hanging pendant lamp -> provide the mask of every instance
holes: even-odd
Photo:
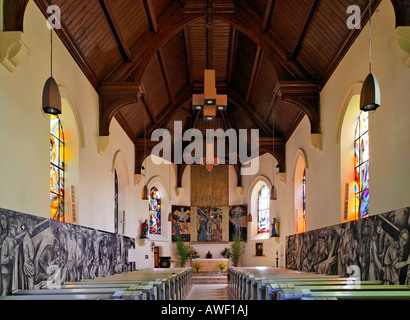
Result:
[[[376,78],[372,73],[371,48],[372,50],[371,43],[371,35],[372,30],[371,21],[372,15],[371,0],[369,2],[369,16],[370,14],[369,21],[369,67],[370,71],[368,76],[365,80],[362,88],[360,102],[360,109],[366,112],[376,110],[380,105],[381,101],[380,88],[378,82]]]
[[[53,76],[53,59],[52,61],[53,55],[53,29],[50,25],[51,33],[51,75],[46,82],[43,91],[42,104],[42,108],[44,112],[48,114],[57,115],[62,113],[61,100],[61,96],[59,91],[58,86]]]

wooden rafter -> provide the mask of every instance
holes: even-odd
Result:
[[[301,44],[310,22],[316,10],[319,0],[311,0],[310,4],[304,19],[302,26],[299,31],[298,35],[295,40],[291,49],[288,56],[288,60],[294,60]]]
[[[152,0],[144,0],[142,1],[145,13],[149,26],[150,30],[156,34],[158,33],[158,27],[156,18],[152,2]]]
[[[258,46],[255,56],[252,73],[251,74],[250,82],[248,87],[248,91],[246,97],[245,103],[248,104],[250,103],[257,79],[260,68],[263,58],[263,51]]]
[[[109,25],[111,31],[117,43],[117,45],[122,55],[124,60],[128,62],[132,62],[132,59],[131,54],[124,38],[123,37],[115,18],[109,4],[108,4],[107,0],[99,0],[99,3],[104,14],[106,20]]]

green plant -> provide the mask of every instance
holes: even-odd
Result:
[[[180,239],[182,238],[178,237],[176,243],[176,253],[179,264],[181,268],[185,267],[186,262],[189,260],[189,255],[191,248],[192,247],[188,244],[186,244]]]
[[[234,235],[234,239],[232,243],[231,244],[231,250],[232,254],[231,259],[234,267],[236,267],[238,266],[240,257],[244,254],[246,249],[245,244],[241,242],[240,238],[238,236]]]
[[[227,263],[221,263],[217,265],[221,272],[223,272],[228,265]]]
[[[197,272],[197,274],[202,267],[203,269],[203,264],[202,266],[199,262],[194,262],[192,266]]]

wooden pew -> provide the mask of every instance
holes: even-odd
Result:
[[[265,299],[265,288],[271,283],[281,280],[285,281],[308,280],[323,281],[332,279],[336,281],[347,280],[346,278],[341,278],[337,276],[331,276],[318,274],[314,273],[302,272],[291,270],[266,267],[249,267],[239,268],[229,267],[228,271],[230,275],[228,288],[235,299],[242,300],[260,300]]]
[[[3,298],[3,300],[119,300],[157,300],[182,299],[188,292],[192,283],[192,268],[179,269],[144,269],[122,274],[109,275],[104,277],[92,279],[83,280],[79,282],[65,282],[56,289],[48,289],[46,285],[34,290],[14,290],[11,295]]]
[[[134,290],[128,289],[124,290],[124,288],[119,287],[117,288],[102,288],[80,289],[44,289],[22,290],[16,290],[12,292],[11,297],[16,296],[24,297],[26,301],[27,300],[48,300],[48,297],[60,298],[65,300],[69,297],[72,297],[68,300],[75,300],[75,298],[82,296],[87,300],[96,299],[100,300],[105,299],[121,299],[122,295],[129,297],[132,295],[127,293],[127,291],[133,293],[132,298],[135,300],[143,300],[143,296],[141,291],[139,292]]]
[[[405,289],[400,289],[398,290],[394,288],[390,288],[386,284],[384,289],[376,290],[364,290],[322,291],[311,291],[311,289],[295,289],[285,290],[278,292],[277,296],[278,300],[328,300],[332,299],[341,300],[410,300],[410,292],[409,288]]]
[[[127,282],[129,283],[145,281],[153,281],[153,285],[158,292],[158,298],[161,300],[182,300],[192,285],[192,268],[177,268],[175,269],[144,269],[122,274],[105,276],[104,278],[89,279],[81,281],[81,284],[98,283],[114,283]],[[69,285],[74,283],[65,283]]]

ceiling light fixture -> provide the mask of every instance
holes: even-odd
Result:
[[[206,69],[204,72],[204,94],[193,94],[192,99],[192,110],[197,111],[204,111],[203,118],[206,121],[214,121],[216,118],[217,111],[227,111],[228,104],[228,100],[227,95],[217,95],[216,83],[215,70]]]
[[[42,108],[45,113],[54,115],[58,115],[62,113],[61,100],[61,96],[59,91],[58,86],[53,76],[53,28],[50,24],[51,36],[50,42],[51,46],[51,67],[50,71],[51,75],[46,82],[43,89],[42,104]],[[52,0],[50,4],[52,6]]]
[[[376,78],[372,73],[372,47],[371,43],[372,37],[372,27],[371,23],[372,15],[371,0],[369,2],[369,66],[370,72],[368,76],[365,80],[361,91],[360,108],[361,110],[366,112],[376,110],[380,105],[381,101],[380,88],[378,82]]]

